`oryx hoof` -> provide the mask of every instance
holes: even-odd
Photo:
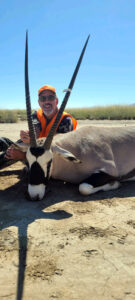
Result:
[[[87,183],[81,183],[79,186],[79,191],[81,194],[86,196],[91,194],[94,193],[94,189],[93,186]]]

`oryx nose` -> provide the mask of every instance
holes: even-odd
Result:
[[[34,185],[28,184],[28,193],[31,201],[38,201],[42,200],[45,194],[45,188],[46,188],[44,184]]]

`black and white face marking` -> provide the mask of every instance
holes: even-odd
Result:
[[[28,193],[32,201],[33,200],[40,200],[44,197],[45,193],[46,186],[51,173],[51,166],[53,154],[52,154],[51,150],[49,150],[45,151],[44,148],[40,147],[34,148],[29,147],[27,152],[26,155],[27,160],[29,165],[29,176],[28,189]]]

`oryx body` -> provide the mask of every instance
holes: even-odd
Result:
[[[67,181],[73,183],[79,183],[83,181],[87,178],[92,174],[96,172],[102,171],[109,175],[116,177],[126,176],[130,172],[135,168],[135,127],[128,127],[124,128],[120,127],[113,128],[109,127],[83,126],[75,131],[70,132],[66,134],[56,135],[53,140],[51,147],[53,154],[52,168],[51,175],[53,178]],[[75,156],[78,161],[74,160],[66,159],[55,149],[56,145],[62,148],[71,153]]]
[[[94,193],[101,190],[108,190],[116,188],[119,186],[119,182],[124,180],[135,179],[135,155],[134,151],[135,147],[135,127],[117,127],[113,128],[109,127],[83,126],[76,130],[65,134],[58,134],[54,136],[50,149],[46,151],[43,149],[44,139],[38,140],[38,147],[34,149],[34,148],[29,147],[26,155],[28,161],[30,170],[28,190],[32,199],[40,198],[44,197],[46,184],[49,177],[71,183],[78,184],[79,186],[79,190],[82,194],[87,195]]]

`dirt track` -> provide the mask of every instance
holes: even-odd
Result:
[[[19,162],[0,171],[0,206],[1,204],[0,216],[0,299],[16,300],[51,300],[55,299],[64,300],[111,300],[128,300],[135,299],[135,182],[125,183],[118,189],[114,191],[97,193],[97,194],[85,197],[79,194],[78,187],[70,184],[65,184],[59,181],[50,181],[46,197],[43,201],[34,203],[26,200],[24,195],[26,190],[27,182],[22,163]],[[22,127],[27,128],[26,123],[22,124],[11,124],[11,125],[0,124],[0,136],[6,136],[15,140],[19,138],[19,132]],[[115,126],[117,122],[104,122],[104,125],[111,125]],[[127,126],[129,122],[120,122],[120,126]]]

